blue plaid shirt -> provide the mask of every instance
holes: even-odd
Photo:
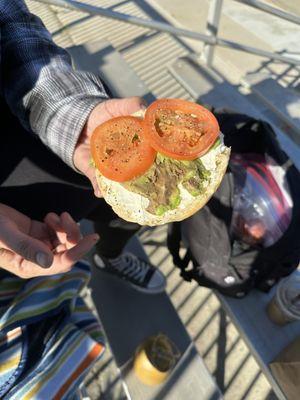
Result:
[[[26,129],[38,135],[40,139],[69,165],[74,168],[73,161],[73,154],[75,146],[81,131],[91,110],[100,102],[108,97],[99,78],[92,74],[72,70],[70,57],[66,51],[55,44],[47,30],[39,18],[30,13],[23,0],[0,0],[0,65],[1,69],[0,82],[0,95],[8,105],[11,111]]]

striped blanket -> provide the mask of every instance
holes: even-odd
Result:
[[[89,266],[83,262],[78,262],[69,273],[45,277],[39,277],[26,281],[14,276],[3,278],[0,282],[0,399],[6,399],[24,400],[31,399],[47,400],[58,399],[75,399],[78,387],[95,360],[101,356],[104,350],[104,342],[102,332],[98,321],[85,304],[79,294],[82,289],[88,282],[90,275]]]

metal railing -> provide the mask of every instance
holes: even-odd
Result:
[[[235,1],[252,7],[263,11],[278,17],[299,25],[300,23],[300,17],[296,15],[288,13],[279,9],[278,9],[256,0],[233,0]]]
[[[196,32],[189,30],[176,27],[166,23],[153,20],[148,20],[104,8],[83,3],[73,0],[33,0],[39,2],[62,7],[84,12],[92,15],[96,15],[125,22],[178,36],[186,37],[204,42],[206,45],[204,49],[204,58],[209,66],[213,60],[214,50],[216,45],[223,47],[229,48],[283,62],[294,65],[300,65],[300,59],[266,51],[261,49],[249,46],[236,42],[217,37],[219,23],[222,13],[222,6],[223,0],[211,0],[211,3],[208,16],[206,34]],[[267,5],[256,0],[234,0],[253,7],[300,25],[300,18],[295,15],[287,13]]]

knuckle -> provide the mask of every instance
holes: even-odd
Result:
[[[18,272],[18,276],[23,279],[29,279],[31,276],[30,271],[28,271],[24,262],[24,260],[20,261],[16,261],[16,267]]]
[[[6,255],[6,250],[4,248],[0,248],[0,258],[4,258]]]
[[[65,219],[66,217],[67,219],[68,213],[65,211],[64,211],[61,213],[61,217]]]
[[[14,268],[15,264],[15,262],[16,254],[10,251],[3,248],[1,248],[0,251],[0,255],[1,265],[4,267],[10,268]]]
[[[47,213],[44,218],[44,221],[49,221],[47,220],[51,219],[51,213]]]

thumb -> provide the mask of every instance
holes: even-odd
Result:
[[[44,268],[49,268],[53,261],[53,255],[49,248],[43,242],[29,236],[25,234],[18,230],[17,226],[9,225],[2,229],[1,236],[1,241],[3,246],[10,250],[19,255],[23,258],[36,264]]]
[[[146,109],[146,104],[143,98],[139,97],[128,97],[130,98],[117,99],[113,99],[107,100],[98,104],[92,111],[86,123],[85,127],[83,131],[84,135],[88,137],[91,135],[95,128],[104,122],[115,117],[124,116],[128,116],[141,109]]]
[[[118,116],[124,116],[132,114],[137,111],[141,109],[145,109],[146,108],[146,104],[144,100],[140,97],[128,97],[130,98],[117,99],[113,99],[106,101],[102,103],[104,110],[108,113],[110,118]]]
[[[103,197],[98,184],[96,176],[96,172],[94,167],[89,167],[88,171],[87,169],[86,171],[86,175],[90,181],[93,187],[94,192],[95,196],[99,198]]]

